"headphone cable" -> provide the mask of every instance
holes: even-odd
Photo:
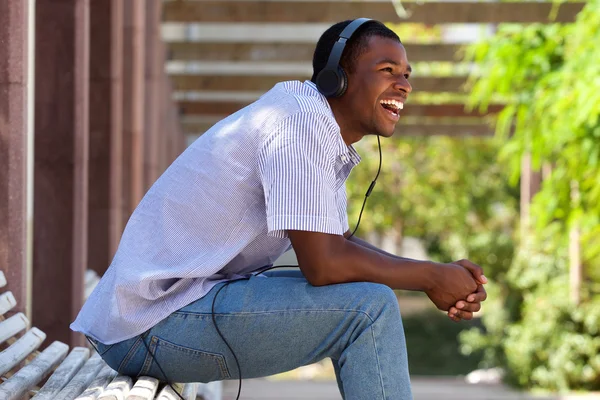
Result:
[[[353,237],[359,226],[361,219],[367,200],[375,186],[378,178],[381,171],[382,163],[382,153],[381,149],[380,138],[377,134],[377,138],[379,157],[379,164],[377,172],[375,177],[365,194],[365,196],[359,215],[355,228],[349,237],[347,238],[348,240]]]

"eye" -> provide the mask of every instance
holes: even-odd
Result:
[[[408,79],[410,78],[410,74],[404,74],[404,76],[407,80]]]
[[[386,68],[382,68],[381,71],[383,71],[393,73],[393,69],[390,67],[384,67]]]

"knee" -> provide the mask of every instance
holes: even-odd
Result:
[[[395,292],[389,287],[383,284],[375,283],[365,282],[363,283],[364,287],[365,297],[372,299],[374,301],[386,303],[389,302],[397,303],[397,298]]]
[[[363,295],[362,298],[370,310],[371,314],[374,310],[378,314],[385,312],[390,313],[399,317],[399,307],[397,298],[395,292],[387,286],[382,284],[365,282],[361,291]]]

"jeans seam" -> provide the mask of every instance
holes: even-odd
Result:
[[[137,349],[139,345],[140,339],[138,336],[138,338],[132,345],[128,351],[126,355],[119,365],[118,370],[119,374],[121,372],[125,365],[127,365],[137,350]]]
[[[347,312],[364,314],[371,321],[372,325],[375,321],[370,315],[369,313],[361,310],[345,309],[326,309],[322,310],[302,309],[289,309],[285,310],[262,311],[250,312],[245,312],[223,313],[205,313],[185,312],[177,311],[172,314],[172,316],[178,316],[210,317],[213,315],[216,316],[226,317],[237,316],[248,316],[266,314],[274,314],[290,312],[290,311],[297,312]]]
[[[216,359],[223,376],[223,377],[228,378],[232,377],[231,376],[225,364],[224,357],[223,358],[217,357]]]
[[[380,378],[381,389],[382,391],[383,399],[386,399],[387,397],[385,392],[385,388],[383,380],[383,376],[380,363],[378,350],[377,346],[374,332],[374,328],[375,322],[373,322],[370,327],[373,343],[377,365],[378,374]]]
[[[150,343],[148,347],[148,353],[145,358],[144,363],[141,370],[140,371],[139,376],[141,376],[148,373],[151,367],[154,360],[155,350],[156,348],[157,338],[156,336],[152,336]],[[144,340],[144,338],[141,339]]]

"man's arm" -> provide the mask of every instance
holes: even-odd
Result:
[[[456,321],[463,319],[472,319],[473,313],[479,311],[481,307],[481,302],[486,300],[487,296],[483,284],[487,282],[482,270],[474,268],[469,268],[468,264],[473,264],[466,260],[462,260],[457,262],[460,266],[462,264],[471,271],[478,284],[476,292],[469,295],[466,299],[466,301],[460,300],[452,307],[448,311],[449,317]],[[399,260],[412,261],[412,260],[389,253],[355,236],[351,236],[351,231],[349,230],[344,233],[344,237],[349,240],[366,248]]]
[[[363,247],[370,249],[379,253],[399,260],[408,261],[416,261],[411,259],[398,256],[387,252],[373,245],[366,241],[355,236],[350,237],[352,231],[348,230],[348,231],[344,233],[344,237],[349,240]]]
[[[289,230],[288,233],[297,256],[300,268],[309,282],[316,286],[340,283],[365,281],[384,284],[394,289],[417,290],[424,291],[439,309],[447,311],[461,299],[465,299],[477,289],[477,283],[468,270],[459,265],[438,263],[398,258],[363,246],[347,239],[342,235],[329,234],[307,231]]]

